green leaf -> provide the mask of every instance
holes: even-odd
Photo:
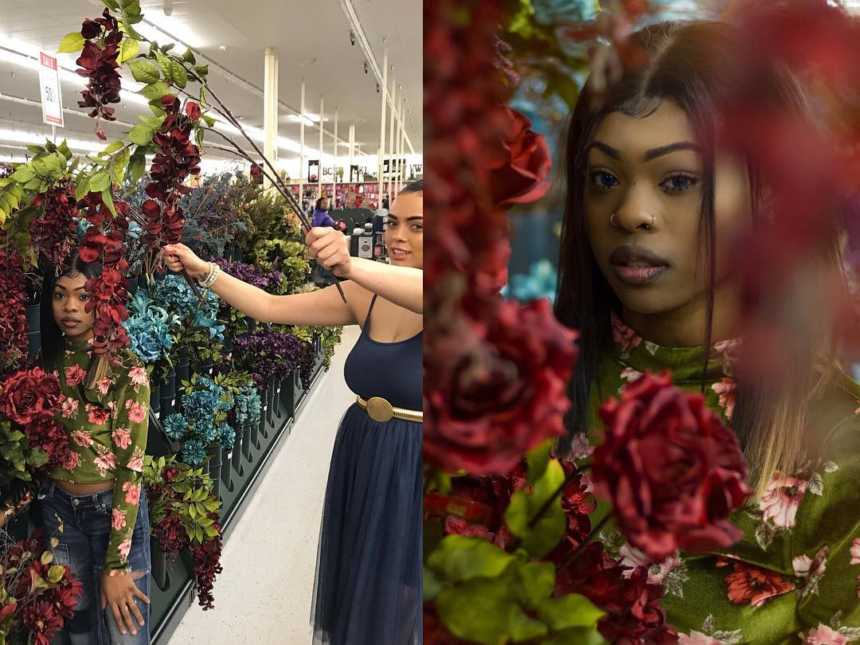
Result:
[[[70,32],[63,37],[58,48],[58,53],[79,53],[83,48],[85,43],[85,39],[79,30],[75,32]]]
[[[548,562],[524,562],[517,567],[517,576],[520,583],[518,590],[527,606],[533,608],[551,596],[555,585],[555,564]]]
[[[543,475],[535,484],[533,492],[529,494],[524,490],[517,491],[513,496],[504,517],[512,533],[521,539],[526,550],[535,557],[542,557],[556,546],[565,532],[566,520],[558,495],[533,527],[529,527],[529,523],[543,505],[557,490],[564,480],[564,471],[557,460],[550,460]]]
[[[113,163],[113,179],[115,183],[120,184],[122,183],[126,173],[131,153],[130,148],[125,148],[122,152],[115,156]]]
[[[42,182],[38,177],[36,177],[25,184],[24,185],[24,189],[32,191],[41,192]]]
[[[515,606],[513,610],[508,617],[508,629],[512,639],[516,642],[526,641],[534,639],[547,634],[549,629],[543,622],[530,618],[519,606]]]
[[[65,574],[65,567],[56,563],[49,568],[47,577],[49,582],[56,584],[60,582],[63,578]]]
[[[101,192],[110,187],[110,175],[105,171],[103,170],[96,173],[90,177],[89,186],[89,192]]]
[[[115,11],[119,10],[119,6],[117,2],[117,0],[102,0],[103,4],[110,9],[114,11]]]
[[[90,182],[90,176],[83,176],[78,179],[75,192],[75,196],[76,200],[81,200],[90,192],[89,188]]]
[[[73,156],[71,151],[68,145],[66,140],[63,140],[59,146],[58,145],[58,150],[63,156],[66,160],[70,160]]]
[[[149,84],[155,83],[160,80],[160,71],[158,65],[149,59],[144,58],[140,58],[130,62],[129,67],[135,80],[142,83]]]
[[[461,638],[489,645],[497,645],[505,643],[508,639],[507,618],[516,606],[510,598],[504,583],[497,580],[476,579],[454,588],[442,590],[436,597],[436,607],[441,619],[452,633]]]
[[[182,57],[182,60],[192,65],[196,65],[196,59],[191,49],[186,49],[186,50]]]
[[[144,146],[152,142],[154,133],[154,129],[142,124],[137,124],[128,132],[128,139],[136,144]]]
[[[195,65],[194,68],[195,72],[200,76],[205,78],[208,74],[208,64],[201,65]]]
[[[105,205],[115,218],[117,214],[115,207],[112,194],[110,186],[102,191],[102,199]]]
[[[176,44],[171,42],[163,46],[161,49],[162,52],[167,53],[172,50],[175,46],[175,45]]]
[[[162,98],[165,95],[170,93],[170,87],[163,81],[158,81],[148,85],[138,92],[150,101]]]
[[[143,124],[150,128],[154,130],[158,130],[164,122],[165,118],[164,116],[156,115],[148,116],[150,115],[141,115],[137,117]]]
[[[170,63],[171,77],[175,85],[183,89],[187,86],[188,78],[185,68],[178,62],[171,60]]]
[[[423,602],[433,601],[443,588],[443,585],[431,568],[424,567],[423,572]]]
[[[550,453],[554,444],[554,439],[548,439],[527,453],[526,457],[527,461],[528,481],[533,484],[540,479],[543,475],[549,462]]]
[[[139,41],[129,36],[127,36],[122,39],[120,47],[120,52],[118,58],[118,62],[122,64],[138,55],[140,49],[140,45]]]
[[[42,565],[46,566],[52,562],[54,557],[52,552],[48,550],[43,552],[40,560]]]
[[[112,142],[101,151],[99,155],[107,156],[111,155],[123,148],[126,143],[122,141],[118,140]]]
[[[515,557],[492,544],[479,538],[449,535],[442,540],[437,548],[428,558],[428,565],[444,575],[445,579],[453,581],[468,580],[477,577],[496,577],[503,573]]]
[[[554,634],[541,642],[541,645],[609,645],[609,642],[605,640],[596,627],[587,628],[585,627],[573,628]]]
[[[599,609],[587,598],[579,594],[570,594],[557,598],[547,598],[537,606],[538,613],[542,620],[546,621],[552,629],[558,631],[573,627],[594,627],[605,613]]]
[[[30,165],[25,164],[18,167],[15,172],[10,177],[17,182],[24,184],[32,180],[36,175],[34,168]]]

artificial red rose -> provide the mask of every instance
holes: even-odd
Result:
[[[490,173],[490,185],[494,203],[501,206],[534,202],[543,197],[549,188],[550,183],[548,178],[552,164],[547,144],[542,136],[530,130],[531,123],[523,114],[505,106],[496,114],[503,136],[488,158]]]
[[[736,437],[705,404],[702,395],[686,393],[671,384],[671,374],[646,374],[623,388],[620,400],[611,399],[601,407],[600,414],[606,427],[603,443],[594,450],[591,474],[595,493],[612,501],[619,526],[631,544],[648,554],[654,561],[661,561],[680,548],[693,553],[728,548],[741,537],[741,532],[728,521],[729,514],[741,505],[751,492],[746,483],[747,468]]]
[[[185,112],[186,116],[194,121],[196,121],[200,118],[201,114],[201,109],[199,104],[192,101],[188,101],[185,106]]]
[[[46,373],[39,367],[29,370],[16,372],[5,378],[0,386],[0,413],[21,426],[27,426],[35,421],[51,419],[60,403],[61,397],[58,378],[55,373]]]
[[[263,179],[263,172],[261,166],[253,162],[250,169],[250,175],[253,182],[257,184],[261,184]]]
[[[548,301],[542,300],[522,305],[515,302],[500,302],[494,318],[472,330],[482,341],[466,352],[448,357],[453,363],[448,374],[438,372],[425,391],[425,423],[424,454],[428,461],[450,472],[463,469],[473,474],[506,473],[518,465],[524,453],[547,438],[559,436],[564,432],[563,417],[570,405],[565,393],[576,355],[574,341],[576,334],[556,321]]]

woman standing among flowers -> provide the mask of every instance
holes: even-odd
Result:
[[[201,281],[229,304],[258,321],[300,325],[361,325],[362,334],[345,362],[346,382],[357,396],[357,402],[347,410],[335,440],[322,523],[313,615],[315,641],[337,645],[410,645],[421,642],[422,432],[423,185],[419,180],[403,188],[387,219],[384,237],[392,266],[350,256],[346,238],[336,229],[314,228],[307,235],[307,243],[319,263],[344,280],[345,303],[334,286],[310,293],[284,296],[271,295],[220,271],[215,265],[203,261],[182,244],[164,246],[167,267]]]
[[[63,632],[73,645],[98,643],[149,644],[149,610],[150,534],[147,503],[141,482],[148,427],[149,386],[146,369],[130,350],[121,354],[108,375],[91,390],[84,385],[93,356],[93,313],[86,310],[91,297],[86,288],[87,279],[100,276],[101,264],[84,262],[76,254],[58,274],[45,276],[41,304],[42,367],[58,374],[62,398],[60,423],[71,439],[63,463],[47,473],[47,478],[39,484],[40,510],[47,534],[60,540],[54,552],[57,562],[68,565],[84,587],[72,619],[65,624]]]
[[[556,313],[561,322],[580,331],[580,356],[571,385],[574,455],[586,455],[600,439],[597,407],[628,383],[648,384],[642,373],[668,371],[677,386],[704,393],[706,404],[732,427],[746,455],[755,494],[731,519],[744,535],[733,547],[698,556],[672,556],[649,571],[649,581],[666,585],[665,617],[681,634],[681,643],[844,643],[860,637],[860,388],[839,368],[831,326],[822,323],[779,350],[793,365],[778,385],[737,370],[746,353],[758,348],[743,343],[742,275],[731,255],[733,241],[764,222],[778,222],[781,212],[770,212],[756,160],[729,153],[718,135],[728,116],[720,111],[730,97],[739,45],[733,28],[721,23],[656,24],[633,35],[632,44],[646,55],[643,63],[629,66],[601,97],[594,88],[606,79],[590,79],[573,113],[567,146],[568,204],[563,227]],[[623,518],[683,488],[683,467],[670,487],[657,481],[672,467],[670,455],[639,452],[631,463],[617,465],[631,495],[612,499]],[[765,64],[759,96],[775,113],[802,118],[807,114],[806,101],[795,79],[778,66]],[[822,248],[807,272],[811,284],[822,276],[840,275],[837,252]],[[631,567],[643,563],[642,554],[626,544],[619,553]],[[701,453],[676,454],[688,470],[700,466]],[[607,514],[607,504],[601,504],[590,518],[595,525]],[[660,417],[657,403],[648,413]]]

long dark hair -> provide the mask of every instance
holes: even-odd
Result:
[[[88,279],[98,277],[102,271],[102,264],[98,262],[87,263],[82,260],[77,252],[73,252],[63,266],[46,270],[43,279],[40,306],[40,325],[41,347],[40,359],[42,366],[46,369],[55,369],[60,365],[65,347],[63,335],[54,318],[52,305],[55,286],[60,277],[82,275]]]
[[[315,209],[318,210],[320,209],[320,206],[323,200],[328,198],[326,197],[321,197],[316,200]]]
[[[568,420],[569,435],[586,432],[592,387],[597,385],[599,361],[612,344],[610,314],[621,312],[621,303],[598,268],[589,241],[584,214],[587,147],[604,117],[613,111],[643,118],[657,109],[661,100],[672,100],[687,114],[703,148],[703,169],[700,229],[707,273],[705,347],[711,347],[715,281],[714,156],[717,109],[733,86],[731,64],[738,47],[732,26],[715,22],[691,22],[687,23],[661,23],[644,28],[632,36],[633,46],[641,49],[647,60],[625,70],[620,81],[609,87],[604,97],[597,97],[589,80],[580,96],[571,119],[566,144],[566,167],[567,197],[562,230],[555,314],[561,322],[579,330],[579,359],[568,391],[573,405]],[[799,462],[804,410],[813,377],[813,342],[805,347],[799,344],[792,362],[798,366],[790,393],[769,391],[766,383],[739,383],[732,425],[744,447],[758,491],[774,470],[791,468]],[[773,65],[765,89],[776,107],[798,114],[808,115],[808,107],[799,83],[785,70]],[[754,222],[759,217],[763,191],[754,163],[747,161]],[[707,351],[702,369],[702,389],[705,385]]]

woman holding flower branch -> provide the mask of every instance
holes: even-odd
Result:
[[[409,645],[421,641],[421,510],[423,243],[423,183],[415,182],[405,187],[393,205],[386,225],[385,240],[393,265],[350,257],[347,239],[335,228],[312,228],[305,240],[319,263],[343,280],[344,302],[335,285],[312,293],[274,296],[224,273],[215,264],[204,262],[183,244],[167,245],[163,251],[165,262],[172,271],[183,271],[245,314],[263,322],[300,325],[360,325],[363,333],[346,361],[346,380],[358,400],[346,413],[336,439],[329,478],[321,533],[313,618],[316,641],[336,645]]]

